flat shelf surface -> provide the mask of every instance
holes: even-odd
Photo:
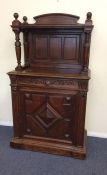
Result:
[[[23,69],[19,71],[20,70],[16,71],[17,70],[9,72],[8,74],[11,75],[19,75],[28,76],[43,77],[51,77],[66,78],[81,79],[90,79],[90,71],[86,72],[82,72],[75,69],[59,69],[61,70],[50,69],[46,70],[48,69],[30,69],[26,68],[28,69]]]

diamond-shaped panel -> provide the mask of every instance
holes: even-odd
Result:
[[[34,115],[36,119],[40,122],[40,125],[41,123],[43,127],[48,128],[53,125],[56,121],[62,118],[59,113],[55,110],[54,109],[54,108],[47,103],[47,104],[42,105],[36,112]]]

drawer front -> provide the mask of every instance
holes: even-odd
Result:
[[[75,96],[67,95],[51,95],[31,93],[32,92],[28,93],[27,92],[23,93],[23,102],[24,106],[23,113],[25,123],[24,136],[36,136],[50,138],[66,140],[72,140],[72,121],[74,109],[74,100]]]
[[[67,89],[71,90],[69,89],[74,90],[72,89],[77,90],[78,88],[78,82],[77,80],[63,79],[47,78],[38,78],[30,77],[32,78],[26,77],[21,77],[18,79],[18,83],[21,85],[26,85],[33,86],[39,88],[37,87],[42,88],[53,88],[57,89],[55,88],[60,89]]]

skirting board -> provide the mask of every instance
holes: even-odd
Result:
[[[88,136],[95,137],[103,138],[107,138],[107,133],[98,132],[94,132],[88,131],[87,134]]]
[[[97,132],[87,131],[87,135],[93,137],[106,138],[107,138],[107,133]],[[0,125],[7,126],[12,126],[14,125],[10,122],[2,121],[1,120]]]
[[[12,122],[2,121],[0,121],[0,125],[5,126],[13,126]]]

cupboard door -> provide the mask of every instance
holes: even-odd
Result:
[[[74,113],[74,105],[75,107],[74,98],[77,96],[75,95],[63,95],[45,94],[41,93],[39,94],[33,93],[29,92],[31,93],[24,93],[23,96],[23,102],[24,106],[23,111],[24,120],[25,124],[24,135],[33,136],[37,136],[51,138],[57,139],[68,140],[72,141],[72,124]]]

